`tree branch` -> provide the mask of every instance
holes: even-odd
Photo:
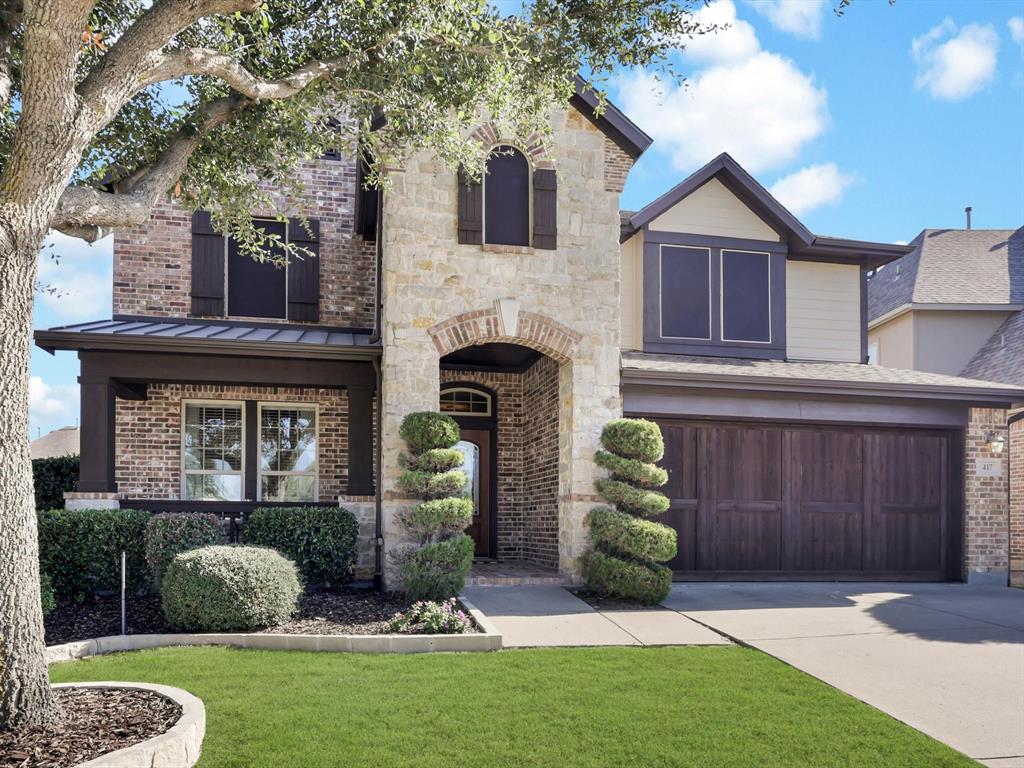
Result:
[[[197,48],[163,54],[146,73],[141,88],[187,76],[213,76],[222,80],[232,88],[252,100],[285,99],[298,93],[313,82],[328,78],[336,72],[350,65],[352,61],[348,58],[331,61],[315,61],[307,63],[283,78],[272,80],[264,79],[253,74],[231,56],[211,49]]]
[[[163,49],[174,36],[204,17],[239,12],[253,12],[259,7],[259,0],[156,0],[149,10],[139,18],[110,49],[97,66],[82,82],[77,89],[83,108],[92,112],[90,124],[93,133],[103,128],[140,88],[139,82],[147,71],[161,58]]]
[[[173,187],[185,170],[189,159],[207,133],[226,123],[253,102],[242,96],[231,96],[211,102],[180,130],[160,159],[132,183],[130,192],[126,194],[112,194],[88,187],[69,186],[61,195],[51,227],[66,234],[90,241],[98,240],[114,229],[122,229],[145,223],[159,197]]]

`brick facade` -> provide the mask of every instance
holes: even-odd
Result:
[[[1010,480],[1009,539],[1010,581],[1013,586],[1024,587],[1024,417],[1011,423],[1009,429],[1009,476]]]
[[[971,408],[970,420],[965,433],[965,498],[966,504],[964,528],[965,536],[965,568],[968,579],[1005,579],[1009,564],[1009,541],[1008,528],[1010,497],[1009,477],[1006,468],[1006,455],[994,457],[986,437],[993,431],[1006,437],[1006,411],[1002,409]],[[998,477],[980,476],[977,470],[978,459],[986,460],[994,459],[1003,467]]]
[[[346,491],[348,446],[347,423],[347,398],[345,390],[205,385],[151,384],[146,400],[118,400],[116,414],[116,477],[119,492],[125,497],[164,500],[181,498],[181,450],[183,423],[183,400],[220,401],[300,402],[318,405],[318,439],[317,452],[319,499],[334,502]]]
[[[630,156],[610,139],[606,137],[604,141],[604,190],[610,192],[621,193],[625,185],[630,170],[634,161]]]
[[[346,158],[339,160],[320,160],[303,163],[297,172],[306,188],[308,202],[301,211],[320,222],[320,325],[365,328],[372,327],[374,320],[376,246],[353,233],[356,180],[355,160]],[[114,315],[184,318],[190,315],[191,251],[191,216],[173,200],[166,198],[155,205],[150,222],[114,236]],[[284,320],[259,318],[259,322],[289,322]]]

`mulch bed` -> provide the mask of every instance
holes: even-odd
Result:
[[[165,697],[150,691],[120,689],[57,689],[54,693],[63,714],[62,720],[52,725],[35,727],[18,732],[0,732],[0,768],[65,768],[85,762],[110,752],[130,746],[162,734],[175,725],[182,715],[181,707]]]
[[[386,623],[395,613],[407,610],[412,603],[399,595],[352,587],[337,591],[308,591],[302,598],[298,615],[288,623],[263,630],[267,633],[327,635],[342,634],[383,634],[387,632]],[[120,603],[117,597],[98,597],[82,605],[60,604],[45,620],[46,643],[52,645],[110,635],[120,635]],[[164,622],[159,596],[129,598],[127,609],[128,634],[166,633],[175,631]]]

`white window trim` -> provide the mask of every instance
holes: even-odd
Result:
[[[720,319],[720,336],[723,343],[734,343],[771,345],[773,340],[773,315],[772,284],[771,280],[772,264],[771,253],[766,251],[731,248],[721,248],[719,253],[720,271],[719,311]],[[724,321],[724,255],[728,253],[744,253],[762,255],[766,257],[768,281],[767,285],[768,297],[768,337],[767,341],[744,339],[730,339],[725,336]]]
[[[527,184],[528,226],[527,238],[529,242],[524,246],[507,246],[503,244],[488,243],[486,235],[487,220],[486,209],[487,180],[489,175],[486,170],[486,160],[483,176],[481,180],[481,246],[487,246],[520,248],[524,247],[533,248],[534,214],[533,174],[535,169],[532,163],[530,154],[523,148],[516,144],[509,142],[499,142],[491,147],[487,156],[488,161],[498,147],[510,147],[520,153],[526,161],[528,172]]]
[[[187,494],[187,479],[189,475],[222,475],[237,476],[241,477],[239,501],[245,501],[246,432],[245,401],[206,399],[182,399],[181,404],[181,421],[179,449],[180,489],[180,499],[185,500],[190,500]],[[241,444],[240,470],[236,471],[208,470],[189,470],[185,468],[184,458],[185,454],[185,440],[187,429],[187,406],[238,407],[240,412]]]
[[[477,417],[491,417],[493,414],[493,396],[485,391],[475,388],[467,386],[457,386],[453,387],[443,387],[439,394],[439,400],[442,395],[455,392],[465,392],[481,396],[485,398],[487,403],[487,408],[486,412],[468,412],[460,413],[445,411],[442,412],[458,416]]]
[[[713,273],[712,251],[711,247],[678,245],[660,243],[659,247],[658,270],[658,310],[659,332],[660,338],[665,339],[712,341],[713,335],[713,302],[711,301],[713,288],[712,271]],[[708,261],[708,330],[708,335],[700,337],[686,336],[665,336],[663,325],[663,298],[664,294],[663,275],[664,248],[672,248],[706,252]]]
[[[881,347],[879,338],[875,338],[874,340],[870,341],[867,346],[867,362],[872,365],[879,366],[881,365],[880,356]],[[872,356],[872,346],[874,349],[874,353]]]
[[[284,291],[285,301],[285,318],[277,318],[237,316],[232,315],[230,305],[229,266],[229,247],[230,235],[225,234],[223,238],[224,242],[224,317],[238,319],[251,319],[261,321],[289,321],[288,282],[290,259],[286,259],[284,268],[285,272]],[[271,217],[260,216],[252,218],[254,222],[263,222],[280,223],[278,219]],[[285,236],[284,240],[285,244],[290,243],[290,220],[284,220]]]
[[[261,453],[257,455],[256,468],[256,495],[258,501],[262,501],[262,478],[266,476],[283,477],[296,476],[301,477],[312,476],[314,480],[314,489],[313,502],[319,502],[319,472],[321,461],[321,446],[319,433],[320,427],[320,414],[319,405],[315,403],[292,401],[275,402],[271,401],[265,402],[260,401],[257,405],[257,451],[261,451],[262,439],[262,413],[264,408],[308,409],[314,411],[314,437],[316,448],[315,467],[313,471],[274,471],[262,469],[262,457]]]

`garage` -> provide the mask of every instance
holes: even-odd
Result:
[[[666,451],[663,463],[671,478],[664,490],[671,500],[670,510],[660,519],[678,530],[679,554],[670,564],[679,580],[887,580],[936,581],[961,579],[961,507],[962,437],[958,430],[908,428],[894,429],[818,424],[781,424],[656,418],[664,434]]]

